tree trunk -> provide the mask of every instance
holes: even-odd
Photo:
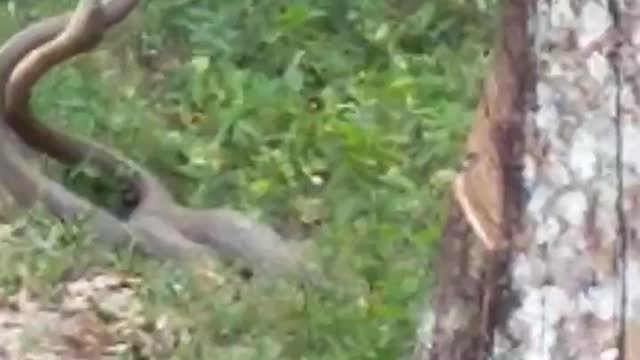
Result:
[[[419,329],[415,358],[436,360],[479,359],[640,359],[640,290],[640,253],[637,229],[640,225],[640,75],[640,0],[505,0],[501,28],[496,42],[493,67],[487,76],[472,130],[468,138],[466,163],[453,188],[452,209],[442,241],[437,274],[437,283]]]

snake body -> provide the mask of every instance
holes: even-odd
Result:
[[[137,4],[139,0],[112,0],[103,5],[98,0],[81,0],[75,12],[44,20],[29,27],[10,38],[0,51],[0,90],[0,114],[2,118],[0,122],[0,169],[9,169],[0,174],[0,180],[22,205],[31,205],[39,199],[56,216],[65,219],[82,214],[92,213],[88,225],[98,238],[112,243],[121,244],[136,237],[142,250],[155,255],[181,258],[216,254],[227,260],[237,261],[254,270],[280,274],[307,274],[305,261],[269,226],[231,209],[191,209],[177,204],[168,190],[156,177],[143,167],[112,149],[89,139],[47,126],[37,120],[29,107],[31,89],[38,79],[54,66],[76,54],[91,50],[99,43],[105,30],[123,19]],[[133,175],[128,179],[139,197],[139,202],[128,218],[122,221],[29,167],[13,147],[3,140],[8,137],[13,130],[27,145],[68,165],[74,165],[85,162],[96,166],[103,171],[112,172],[122,168],[132,171]]]

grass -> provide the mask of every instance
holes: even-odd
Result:
[[[10,294],[24,287],[53,303],[60,283],[82,269],[98,267],[135,274],[143,278],[138,294],[149,317],[171,314],[176,329],[190,334],[174,352],[173,359],[235,358],[240,359],[395,359],[409,355],[419,314],[429,293],[430,266],[446,211],[448,180],[457,163],[486,59],[495,4],[465,1],[402,2],[371,0],[313,2],[309,0],[244,1],[158,0],[148,3],[108,37],[103,47],[52,72],[38,86],[34,107],[54,124],[113,145],[150,168],[169,184],[183,203],[196,206],[231,206],[260,216],[286,234],[313,240],[328,272],[350,290],[329,295],[281,284],[243,282],[220,266],[224,284],[209,287],[188,270],[130,254],[124,248],[114,252],[96,246],[80,228],[59,225],[38,211],[18,219],[12,240],[0,244],[0,287]],[[30,20],[72,8],[74,1],[45,2],[23,1],[14,3],[14,11],[0,10],[4,38]],[[60,169],[57,174],[76,190],[105,204],[115,202],[100,175]]]

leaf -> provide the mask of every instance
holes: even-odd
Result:
[[[299,64],[305,52],[299,49],[294,55],[287,69],[284,74],[285,81],[289,87],[296,92],[301,90],[303,86],[304,76],[303,72],[299,68]]]
[[[210,65],[210,60],[208,56],[196,56],[192,58],[191,63],[195,70],[197,74],[201,74],[208,70]]]

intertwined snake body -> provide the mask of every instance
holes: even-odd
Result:
[[[75,12],[44,20],[32,25],[10,38],[0,50],[0,90],[0,123],[0,181],[22,206],[31,206],[40,201],[57,217],[64,219],[90,214],[87,224],[97,239],[116,244],[123,244],[135,239],[141,250],[162,257],[181,258],[214,254],[256,270],[282,274],[307,274],[307,264],[297,252],[270,227],[236,211],[228,209],[191,209],[177,204],[168,190],[156,177],[143,167],[114,150],[97,142],[50,127],[37,120],[29,107],[31,89],[38,79],[54,66],[75,55],[93,49],[100,41],[104,32],[111,26],[122,20],[138,4],[139,0],[112,0],[103,5],[97,0],[81,0]],[[133,173],[127,180],[138,195],[139,201],[129,218],[121,220],[31,168],[16,149],[15,140],[11,138],[12,130],[28,146],[69,165],[88,163],[111,173],[123,167]]]

